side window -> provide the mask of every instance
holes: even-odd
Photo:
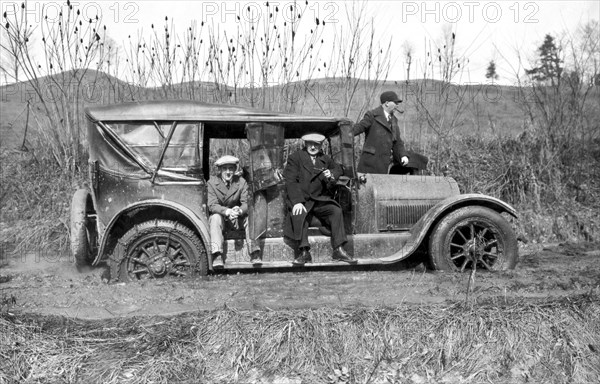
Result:
[[[342,157],[342,144],[341,139],[339,134],[335,134],[329,138],[330,150],[330,155],[333,159],[333,160],[339,164],[343,164]]]
[[[193,123],[179,122],[176,127],[164,157],[161,169],[180,170],[193,167],[196,168],[201,168],[201,156],[202,150],[200,137],[202,137],[202,125],[199,123]]]
[[[107,124],[119,137],[127,145],[147,164],[151,167],[155,167],[158,163],[164,145],[174,122],[152,122],[133,122],[111,123]],[[201,168],[202,140],[202,123],[179,122],[176,126],[164,156],[161,169],[173,171],[186,171],[192,168],[197,169]]]
[[[160,156],[160,149],[170,128],[170,124],[156,124],[153,122],[128,122],[124,123],[110,123],[106,126],[114,130],[121,140],[126,144],[137,154],[141,157],[144,162],[151,166],[155,166]]]
[[[354,137],[350,125],[346,125],[334,134],[330,136],[329,140],[330,146],[330,155],[338,164],[342,165],[344,171],[344,175],[350,177],[354,177],[354,154],[353,143]]]
[[[280,125],[256,123],[246,124],[246,132],[248,140],[250,144],[250,156],[251,174],[250,178],[255,191],[277,184],[281,180],[281,176],[283,167],[284,128]]]

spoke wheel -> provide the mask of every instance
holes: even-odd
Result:
[[[95,247],[96,239],[95,225],[94,221],[88,218],[88,202],[91,198],[87,189],[78,189],[73,196],[71,204],[70,231],[70,239],[71,251],[75,265],[80,272],[92,263],[96,255],[96,251]]]
[[[492,271],[511,269],[515,267],[518,255],[516,236],[509,223],[498,213],[488,208],[477,206],[471,206],[458,209],[444,217],[435,227],[429,241],[430,265],[433,269],[463,272],[474,268]]]
[[[121,281],[130,281],[160,278],[168,278],[187,277],[197,274],[206,275],[208,269],[207,258],[201,241],[190,229],[175,222],[163,220],[153,220],[135,226],[120,239],[116,254],[116,259],[111,268],[111,276],[117,277]]]

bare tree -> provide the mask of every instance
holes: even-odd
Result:
[[[99,18],[83,20],[80,11],[67,0],[67,8],[57,16],[56,20],[48,20],[47,9],[43,5],[42,10],[43,21],[35,28],[28,20],[25,3],[14,13],[3,15],[7,39],[3,41],[3,48],[16,63],[19,73],[28,81],[35,93],[37,105],[44,113],[34,113],[33,117],[39,127],[38,131],[45,143],[42,148],[50,153],[60,167],[74,173],[80,165],[84,163],[84,152],[82,148],[83,130],[83,114],[81,113],[83,89],[90,86],[84,83],[85,76],[89,69],[98,64],[101,34]],[[41,35],[40,39],[44,49],[42,58],[38,60],[35,56],[30,43],[35,34]]]
[[[414,48],[410,42],[409,41],[405,41],[402,46],[403,53],[404,59],[405,57],[406,69],[406,81],[405,79],[406,84],[408,84],[410,80],[411,67],[413,60]]]
[[[423,75],[423,79],[415,82],[410,94],[413,95],[419,130],[419,138],[423,137],[423,128],[434,132],[436,140],[425,144],[434,146],[432,170],[437,173],[442,168],[441,157],[442,150],[454,136],[455,130],[464,125],[466,118],[464,113],[470,104],[468,86],[462,86],[458,84],[465,69],[465,65],[468,61],[466,57],[457,52],[456,45],[457,34],[450,26],[445,26],[442,30],[442,36],[440,41],[436,43],[430,41],[426,43],[426,54],[420,70]]]

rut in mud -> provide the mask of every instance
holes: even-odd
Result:
[[[391,268],[296,272],[233,273],[212,275],[191,280],[153,280],[123,284],[107,284],[105,268],[95,268],[83,273],[77,272],[68,257],[38,257],[34,255],[7,258],[0,273],[4,310],[20,311],[94,319],[121,316],[152,315],[167,315],[190,311],[218,309],[225,306],[237,309],[272,309],[362,306],[392,306],[402,304],[432,304],[465,300],[470,287],[470,300],[529,298],[533,299],[585,293],[598,288],[600,284],[600,248],[597,244],[581,243],[577,244],[529,245],[521,246],[519,262],[515,270],[496,273],[476,271],[473,285],[469,287],[469,273],[464,274],[426,271],[422,264],[408,263]]]

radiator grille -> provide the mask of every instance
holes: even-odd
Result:
[[[415,223],[430,209],[435,205],[433,204],[400,204],[396,202],[380,202],[378,212],[378,230],[383,231],[409,229]]]

